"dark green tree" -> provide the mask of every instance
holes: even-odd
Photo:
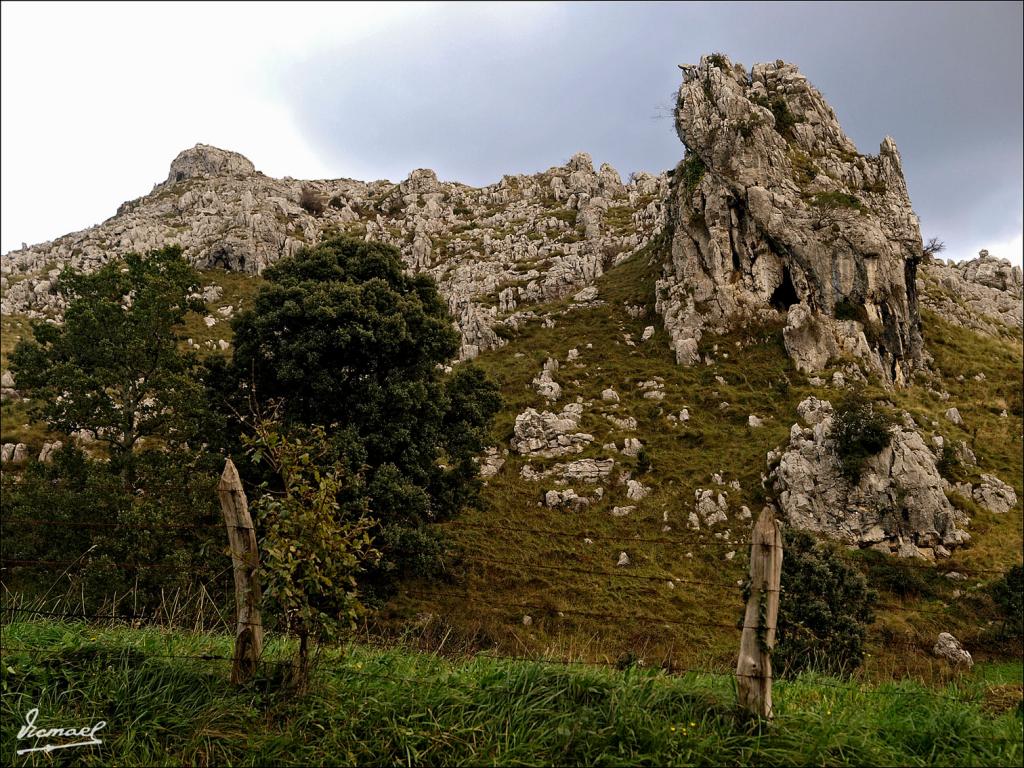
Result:
[[[773,653],[773,668],[779,675],[790,675],[809,669],[837,675],[848,675],[862,664],[867,625],[873,621],[872,606],[876,598],[862,574],[844,561],[836,549],[826,543],[818,543],[808,532],[787,528],[783,531],[784,549],[776,646]]]
[[[219,603],[231,593],[230,574],[223,574],[230,561],[224,554],[225,544],[223,523],[215,492],[220,459],[200,452],[148,450],[135,455],[130,481],[107,461],[91,458],[77,447],[69,446],[55,453],[52,463],[30,462],[19,472],[3,472],[0,512],[0,555],[8,562],[0,575],[4,588],[29,596],[70,594],[87,612],[149,613],[181,591],[182,601],[202,583],[206,594]],[[17,560],[28,560],[27,564],[10,565]]]
[[[181,350],[176,330],[189,310],[203,311],[202,301],[189,298],[198,287],[199,274],[184,260],[179,247],[168,247],[142,256],[134,253],[110,262],[89,275],[66,268],[61,275],[58,288],[68,301],[62,325],[40,322],[33,324],[33,339],[20,341],[9,360],[20,388],[34,399],[33,416],[47,422],[53,429],[67,434],[86,429],[109,449],[111,461],[120,469],[129,470],[133,454],[149,440],[169,448],[193,436],[204,399],[195,354]]]
[[[994,601],[1000,612],[1003,625],[1003,633],[1012,637],[1021,637],[1024,632],[1024,565],[1015,565],[1000,579],[989,588]]]
[[[222,367],[210,381],[224,393],[223,381],[230,379],[235,390],[234,408],[243,413],[253,404],[264,411],[275,406],[284,426],[324,426],[339,456],[365,478],[364,491],[379,528],[373,533],[384,555],[375,575],[430,571],[439,546],[424,524],[447,518],[474,500],[479,485],[474,457],[482,450],[490,420],[501,404],[497,388],[470,364],[460,364],[448,375],[443,368],[458,352],[459,338],[445,304],[429,276],[407,274],[394,247],[345,238],[333,238],[279,262],[264,272],[265,282],[250,309],[235,320],[235,352],[230,368]]]

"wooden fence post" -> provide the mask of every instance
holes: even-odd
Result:
[[[783,553],[781,532],[772,507],[765,505],[752,531],[750,563],[750,594],[746,608],[736,673],[739,705],[758,717],[769,719],[773,716],[771,693],[772,678],[771,651],[775,643]]]
[[[245,683],[254,673],[263,649],[263,631],[260,612],[261,592],[258,577],[259,559],[255,532],[249,512],[246,497],[237,471],[232,461],[228,457],[217,488],[228,536],[233,565],[237,612],[236,636],[231,678],[233,684]]]

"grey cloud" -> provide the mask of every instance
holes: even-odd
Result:
[[[585,150],[624,173],[639,169],[657,171],[673,166],[683,154],[666,109],[680,77],[675,64],[696,61],[703,52],[722,51],[745,64],[781,58],[794,62],[827,95],[860,151],[875,152],[883,136],[892,134],[901,149],[911,194],[926,234],[944,238],[955,256],[958,243],[1006,239],[1019,230],[1022,201],[1022,7],[1020,3],[688,4],[570,4],[557,7],[553,18],[522,36],[476,7],[444,6],[427,19],[391,29],[346,49],[322,51],[281,74],[279,85],[305,134],[338,176],[404,178],[413,167],[433,167],[442,177],[474,184],[491,183],[504,173],[533,172],[565,161],[574,151]]]

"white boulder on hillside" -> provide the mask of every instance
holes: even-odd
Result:
[[[982,474],[980,483],[974,487],[971,495],[976,503],[997,514],[1005,514],[1017,505],[1017,496],[1014,488],[991,474]]]
[[[593,435],[576,432],[583,410],[582,404],[572,403],[566,405],[560,414],[547,411],[539,412],[531,407],[516,417],[511,445],[513,450],[522,455],[534,455],[542,457],[551,457],[581,452],[587,444],[594,440]]]
[[[818,532],[849,543],[874,547],[907,555],[934,557],[969,541],[971,536],[961,528],[968,523],[967,517],[950,503],[944,492],[945,484],[937,469],[935,455],[916,431],[906,426],[892,427],[890,445],[866,461],[858,483],[853,484],[843,475],[830,436],[833,420],[831,403],[809,398],[798,405],[798,412],[806,415],[811,426],[792,425],[788,444],[768,454],[768,481],[775,492],[782,518],[794,527]]]

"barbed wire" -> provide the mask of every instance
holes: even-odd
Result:
[[[604,541],[686,547],[702,551],[710,549],[733,550],[740,556],[746,556],[749,543],[744,541],[710,540],[699,538],[700,534],[690,537],[646,537],[635,534],[599,534],[586,531],[574,532],[553,529],[481,523],[458,520],[453,520],[436,525],[443,530],[460,528],[484,530],[502,533],[520,533],[540,536],[578,540]],[[98,528],[123,529],[139,531],[144,530],[146,522],[116,521],[58,521],[19,517],[0,520],[4,525],[13,524],[32,526],[70,528]],[[941,570],[938,564],[915,563],[907,560],[894,558],[887,565],[891,567],[923,571],[943,576],[951,572],[956,572],[964,576],[977,576],[984,575],[1005,576],[1008,571],[1004,569],[960,566],[950,563],[949,569]],[[179,524],[161,522],[152,524],[162,529],[189,530],[223,529],[227,524],[220,522]],[[230,525],[239,530],[257,530],[249,526]]]
[[[2,520],[3,525],[17,524],[31,527],[35,526],[69,528],[96,528],[105,529],[109,528],[133,530],[139,532],[145,531],[148,524],[160,529],[191,530],[219,529],[223,530],[226,526],[225,522],[209,523],[195,523],[183,524],[167,522],[139,521],[130,522],[126,521],[111,522],[107,521],[70,521],[48,520],[29,518],[6,518]],[[231,527],[251,531],[252,527],[232,525]]]

